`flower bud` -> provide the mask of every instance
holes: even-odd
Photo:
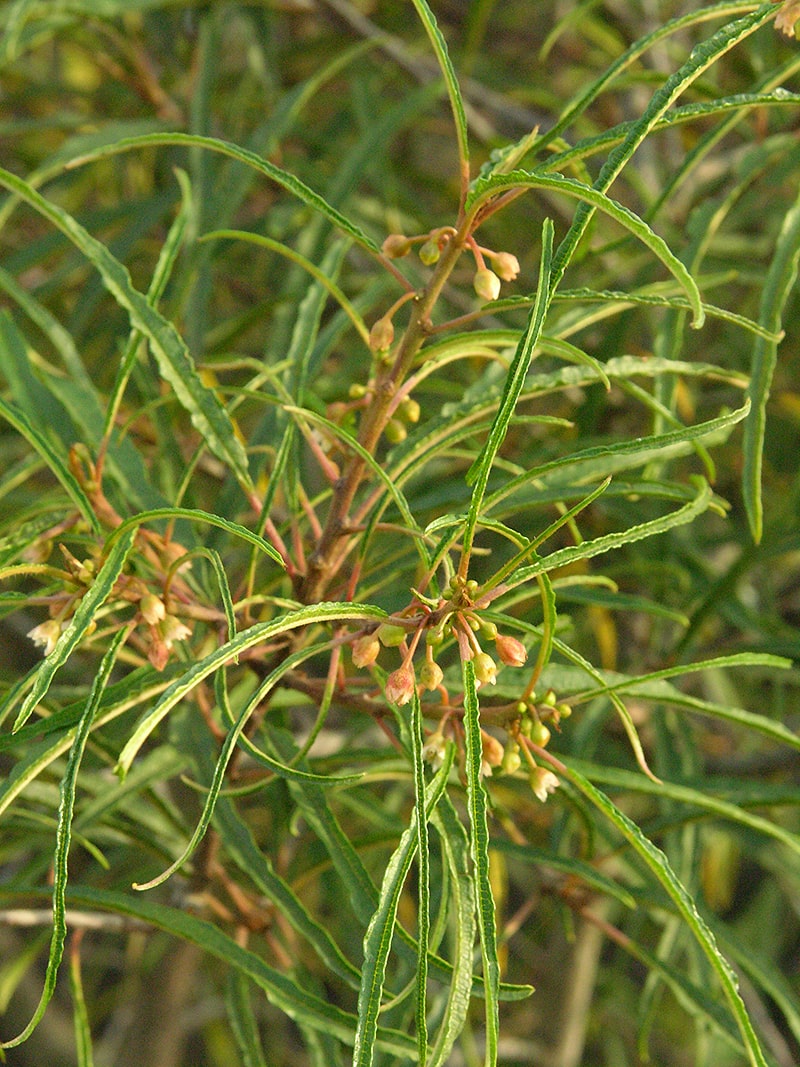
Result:
[[[438,243],[435,239],[429,239],[419,248],[419,257],[423,264],[430,266],[436,263],[440,257],[440,249]]]
[[[141,599],[139,603],[139,609],[143,619],[150,625],[154,625],[163,620],[166,615],[166,609],[163,600],[151,593],[146,593]]]
[[[559,785],[559,780],[551,771],[536,765],[531,771],[529,777],[530,785],[533,792],[542,803],[546,802],[548,796],[554,792]]]
[[[386,681],[385,694],[388,700],[400,706],[407,704],[411,701],[415,687],[415,681],[413,671],[410,667],[400,667],[389,675]]]
[[[508,666],[519,667],[524,665],[527,659],[527,651],[522,643],[514,637],[507,635],[498,634],[495,638],[495,647],[499,658],[504,665]]]
[[[532,723],[530,731],[528,735],[532,742],[541,748],[546,747],[551,737],[551,733],[547,726],[543,724],[540,720],[536,719]]]
[[[504,252],[499,252],[492,255],[492,261],[496,272],[500,279],[505,282],[513,281],[518,275],[520,271],[520,265],[517,257],[510,253]]]
[[[372,352],[385,351],[390,347],[394,339],[394,327],[391,320],[385,316],[376,321],[371,328],[369,334],[369,346]]]
[[[352,399],[361,399],[367,394],[367,387],[361,383],[352,383],[348,390],[348,396]]]
[[[482,731],[481,736],[483,761],[493,768],[501,766],[504,756],[504,748],[502,744],[498,739],[491,735]]]
[[[401,258],[408,254],[412,246],[411,241],[405,236],[401,234],[390,234],[384,241],[382,245],[382,252],[388,257],[392,259]]]
[[[404,420],[407,422],[415,424],[419,421],[420,415],[420,405],[413,397],[405,397],[401,402],[399,406],[399,412]]]
[[[397,647],[402,643],[406,636],[406,631],[403,627],[389,623],[385,623],[380,625],[375,633],[375,635],[384,647]]]
[[[508,743],[505,749],[501,766],[502,773],[507,774],[513,774],[520,769],[521,763],[521,758],[519,752],[519,744],[511,738]]]
[[[387,441],[391,444],[398,444],[407,438],[407,430],[404,424],[398,418],[393,418],[388,421],[384,431]]]
[[[496,684],[497,665],[490,655],[484,652],[479,652],[474,656],[475,676],[482,684]]]
[[[358,638],[353,642],[351,651],[353,663],[357,668],[362,668],[370,665],[375,662],[380,651],[381,646],[379,641],[374,634],[366,634]]]
[[[497,299],[500,293],[501,285],[500,278],[491,270],[487,268],[481,268],[475,274],[473,280],[473,287],[477,295],[485,301],[492,301]]]
[[[433,659],[424,661],[419,672],[419,680],[424,689],[431,691],[437,690],[441,684],[444,676],[441,668]]]

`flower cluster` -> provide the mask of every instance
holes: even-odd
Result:
[[[495,686],[500,666],[520,668],[527,662],[527,648],[515,637],[499,632],[495,623],[482,617],[478,582],[454,577],[436,602],[417,596],[407,610],[382,625],[353,635],[350,642],[351,658],[355,668],[367,668],[376,663],[382,649],[397,649],[401,657],[400,665],[388,674],[384,684],[384,693],[387,700],[400,707],[410,703],[415,694],[440,693],[439,705],[427,705],[439,718],[438,724],[425,743],[422,756],[436,769],[443,763],[450,735],[458,740],[456,707],[450,704],[443,671],[434,656],[448,638],[454,641],[462,661],[471,661],[478,687]],[[531,697],[510,706],[506,728],[510,737],[505,745],[487,729],[481,731],[482,747],[481,775],[490,776],[495,770],[512,775],[522,767],[522,752],[528,762],[531,787],[541,801],[559,785],[556,776],[539,768],[530,752],[529,743],[544,749],[551,736],[543,717],[555,725],[571,711],[567,705],[557,703],[554,694],[549,692],[536,704]],[[414,663],[415,653],[424,642],[424,657],[417,667]],[[494,644],[494,657],[483,647],[488,641]]]

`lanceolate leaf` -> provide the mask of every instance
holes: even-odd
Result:
[[[467,799],[470,822],[470,848],[473,860],[477,899],[477,910],[483,966],[486,1030],[485,1066],[492,1067],[497,1062],[499,1027],[498,997],[500,972],[497,951],[495,907],[489,871],[489,842],[486,793],[482,778],[483,756],[478,700],[474,665],[470,659],[463,663],[464,697],[465,765],[467,779]]]
[[[757,336],[754,346],[749,394],[752,406],[744,427],[744,455],[743,492],[751,533],[756,542],[761,540],[763,529],[763,507],[761,495],[761,479],[767,403],[777,356],[777,342]],[[796,279],[800,254],[800,195],[784,218],[783,225],[770,262],[762,293],[759,319],[764,328],[776,333],[780,330],[783,311]]]
[[[0,1044],[0,1049],[14,1047],[23,1043],[35,1029],[53,995],[67,932],[65,913],[68,875],[68,858],[78,773],[95,714],[98,708],[106,684],[119,652],[129,632],[126,628],[121,628],[112,640],[95,677],[85,708],[75,734],[61,785],[61,801],[59,807],[55,854],[53,861],[53,929],[43,991],[38,1005],[29,1023],[17,1037]]]
[[[608,818],[638,855],[642,858],[671,899],[708,959],[719,980],[731,1012],[739,1030],[752,1067],[768,1067],[767,1063],[738,989],[738,981],[731,967],[719,951],[712,933],[698,911],[693,899],[675,874],[665,854],[644,835],[641,830],[600,791],[575,769],[560,764],[555,768],[565,777],[599,810]]]
[[[106,246],[91,235],[70,215],[57,205],[45,199],[29,183],[0,168],[0,183],[23,199],[68,237],[97,269],[107,289],[130,316],[131,324],[147,338],[162,374],[172,387],[177,398],[190,415],[193,423],[211,451],[231,469],[244,487],[251,487],[246,453],[236,436],[230,418],[214,392],[203,385],[184,342],[172,323],[163,317],[133,285],[129,273],[123,264],[113,256]]]

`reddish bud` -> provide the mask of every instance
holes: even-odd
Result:
[[[507,635],[497,634],[495,638],[495,646],[498,656],[503,664],[507,666],[520,667],[524,665],[527,659],[527,651],[522,643],[515,638]]]
[[[390,234],[384,241],[382,245],[382,252],[388,257],[392,259],[401,258],[408,254],[412,246],[411,241],[405,236],[401,234]]]
[[[389,675],[386,682],[385,693],[388,700],[400,706],[410,703],[415,689],[415,682],[413,670],[408,667],[400,667]]]
[[[369,332],[369,346],[372,352],[385,351],[390,347],[394,339],[394,327],[391,320],[384,316],[375,322]]]

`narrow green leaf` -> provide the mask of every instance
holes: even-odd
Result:
[[[774,11],[768,4],[762,4],[756,10],[722,27],[707,40],[696,46],[685,63],[666,80],[664,84],[653,96],[648,106],[623,141],[611,152],[594,185],[595,190],[605,193],[641,144],[667,110],[689,86],[720,58],[771,18]],[[596,209],[596,205],[586,202],[578,206],[573,223],[556,251],[553,262],[552,287],[557,287]],[[702,308],[695,308],[695,325],[702,323]]]
[[[53,930],[42,995],[30,1021],[16,1038],[0,1043],[0,1049],[15,1047],[27,1040],[42,1018],[55,990],[57,974],[61,962],[67,932],[66,919],[66,893],[68,878],[68,861],[78,773],[95,714],[98,708],[103,692],[120,650],[129,633],[126,627],[116,633],[101,663],[92,685],[81,720],[78,724],[61,784],[61,798],[59,806],[55,853],[53,859],[53,894],[52,898]]]
[[[269,1067],[263,1048],[258,1025],[252,1005],[249,982],[240,971],[230,970],[225,989],[225,1004],[228,1018],[242,1056],[243,1067]]]
[[[504,391],[493,422],[486,445],[467,473],[467,482],[474,485],[463,537],[462,561],[469,561],[474,534],[492,466],[498,451],[504,439],[521,392],[543,327],[549,304],[550,278],[550,261],[553,237],[553,223],[547,218],[542,226],[542,247],[536,300],[531,310],[525,330],[520,339],[512,364],[505,382]]]
[[[437,807],[432,820],[439,833],[443,853],[450,872],[450,906],[452,918],[453,942],[453,972],[442,1020],[431,1051],[429,1067],[443,1067],[447,1063],[454,1044],[464,1027],[468,1014],[473,984],[473,957],[476,927],[476,910],[475,887],[470,866],[469,838],[446,793]]]
[[[372,253],[378,253],[378,247],[363,231],[334,208],[322,197],[292,174],[274,165],[255,153],[232,143],[214,138],[194,134],[172,133],[155,133],[120,139],[114,143],[86,153],[71,161],[68,167],[77,167],[101,158],[131,150],[159,145],[178,145],[201,148],[220,153],[244,163],[275,182],[326,218],[336,227],[353,238],[359,245]]]
[[[756,544],[761,540],[763,529],[763,506],[761,494],[762,467],[766,420],[766,410],[774,370],[777,359],[777,342],[757,336],[754,344],[750,384],[748,392],[752,406],[744,427],[743,451],[744,455],[743,494],[751,533]],[[796,279],[800,254],[800,194],[785,216],[779,237],[773,249],[762,292],[759,319],[762,326],[773,333],[780,331],[783,312]]]
[[[69,964],[70,991],[73,1009],[73,1026],[76,1044],[76,1061],[77,1067],[93,1067],[94,1062],[91,1029],[84,993],[81,970],[80,952],[76,948],[70,953]]]
[[[426,0],[412,0],[429,38],[444,78],[455,123],[459,157],[462,174],[469,175],[469,156],[468,129],[464,105],[456,75],[449,54],[446,42],[440,31],[434,15]]]
[[[641,539],[653,536],[679,525],[686,525],[708,508],[712,498],[712,491],[706,480],[695,476],[696,496],[688,503],[667,515],[632,526],[625,530],[613,533],[558,550],[511,575],[508,581],[509,587],[518,585],[537,575],[566,565],[581,559],[587,559]]]
[[[353,1014],[306,990],[280,970],[269,966],[259,955],[244,948],[212,922],[201,919],[185,910],[156,903],[146,897],[92,888],[86,885],[70,890],[69,901],[72,906],[109,911],[118,915],[131,917],[150,924],[187,943],[196,945],[226,967],[231,967],[247,977],[262,989],[272,1004],[291,1018],[324,1032],[329,1032],[347,1044],[352,1045],[357,1021]],[[377,1046],[402,1061],[417,1054],[414,1038],[395,1030],[380,1028],[377,1035]],[[0,900],[13,898],[12,892],[0,886]],[[37,896],[35,890],[25,894],[26,898]]]
[[[467,801],[470,823],[470,847],[474,868],[477,898],[478,927],[480,934],[483,967],[486,1031],[485,1036],[485,1067],[495,1067],[497,1061],[499,1029],[499,990],[500,970],[497,952],[495,907],[489,869],[489,841],[486,792],[482,776],[483,752],[475,671],[471,659],[463,662],[464,699],[465,767],[467,782]]]
[[[70,215],[57,205],[45,199],[29,183],[0,168],[0,183],[19,196],[63,233],[80,250],[99,272],[105,286],[118,303],[128,312],[132,325],[147,338],[162,374],[172,387],[177,398],[190,415],[193,423],[212,452],[235,473],[241,485],[246,489],[251,488],[246,452],[236,436],[230,418],[214,392],[202,383],[184,341],[173,325],[161,315],[139,291],[134,288],[127,270],[102,243],[92,236]]]
[[[414,780],[418,867],[418,924],[417,929],[418,953],[415,1014],[419,1064],[424,1067],[427,1061],[428,1042],[427,1009],[428,954],[430,938],[430,868],[428,822],[425,800],[425,783],[423,750],[424,736],[422,709],[416,686],[413,693],[410,730],[411,734]]]
[[[562,175],[550,175],[537,172],[516,171],[508,174],[492,176],[476,182],[469,204],[470,209],[474,211],[484,202],[506,189],[523,188],[541,188],[560,193],[581,202],[581,206],[592,212],[598,210],[607,215],[636,237],[665,265],[684,291],[693,313],[693,326],[698,329],[704,322],[705,314],[701,297],[696,282],[686,267],[661,237],[656,234],[644,220],[629,209],[611,198],[602,190]],[[554,292],[555,265],[550,286]]]
[[[59,455],[40,431],[35,428],[21,410],[0,398],[0,416],[18,431],[38,453],[72,500],[79,511],[95,533],[99,532],[100,527],[90,501],[83,489]],[[7,314],[0,312],[0,334],[8,323]],[[0,346],[4,342],[0,336]]]
[[[180,507],[163,507],[142,512],[123,521],[109,536],[108,543],[112,543],[132,530],[136,531],[147,522],[162,519],[184,519],[195,522],[199,522],[214,526],[246,541],[283,566],[282,558],[276,549],[262,537],[245,527],[233,521],[213,513],[195,509]]]
[[[598,790],[580,773],[555,761],[550,761],[559,774],[568,779],[617,829],[637,854],[642,858],[675,905],[679,913],[709,961],[719,980],[733,1017],[738,1027],[752,1067],[768,1067],[745,1006],[738,991],[738,981],[732,969],[718,949],[713,934],[701,916],[691,896],[675,874],[665,854],[645,836],[636,824],[617,808],[605,794]]]
[[[382,999],[388,955],[391,948],[400,898],[418,843],[417,816],[415,812],[412,823],[402,834],[398,845],[387,864],[377,907],[370,921],[364,940],[364,961],[358,1007],[358,1024],[354,1041],[353,1067],[371,1067],[374,1057],[378,1030],[377,1023]],[[427,820],[444,792],[453,759],[452,745],[448,752],[448,758],[425,790],[423,818]]]
[[[52,652],[43,661],[36,675],[33,686],[23,702],[12,731],[19,730],[46,694],[57,671],[66,661],[86,634],[96,614],[111,593],[116,582],[121,574],[135,537],[134,531],[129,531],[118,539],[107,555],[92,584],[82,598],[73,616],[62,631]]]
[[[177,704],[202,680],[249,649],[266,642],[276,635],[307,625],[353,619],[384,619],[387,613],[376,607],[345,602],[324,602],[293,610],[275,620],[257,624],[237,633],[235,637],[192,665],[184,674],[170,685],[155,706],[138,725],[122,750],[117,765],[118,773],[125,774],[142,744],[165,716]]]

